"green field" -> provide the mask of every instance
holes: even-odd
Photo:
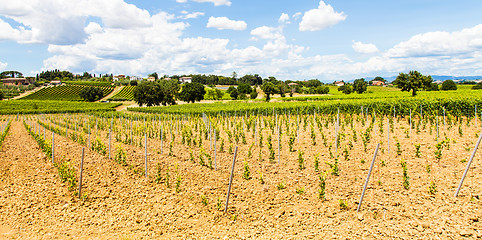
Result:
[[[281,98],[276,101],[268,103],[264,102],[251,102],[241,101],[219,102],[208,104],[202,103],[178,105],[163,107],[135,108],[128,108],[129,111],[152,113],[187,114],[200,114],[204,113],[213,115],[220,114],[229,113],[268,114],[275,112],[283,112],[287,111],[296,112],[312,112],[332,114],[338,111],[349,113],[361,113],[362,107],[365,113],[368,108],[369,113],[391,114],[395,110],[395,114],[401,114],[408,115],[412,109],[413,114],[418,114],[421,107],[423,113],[432,114],[443,114],[443,110],[450,114],[457,115],[473,116],[475,109],[475,105],[479,105],[480,110],[482,107],[482,91],[470,89],[470,86],[460,86],[458,90],[454,91],[442,91],[428,92],[420,91],[417,96],[412,97],[410,93],[387,87],[377,87],[369,88],[369,92],[362,94],[332,94],[317,96],[306,96],[294,98]],[[331,93],[336,93],[331,90]]]
[[[72,113],[79,112],[102,111],[114,111],[117,106],[122,105],[119,103],[100,103],[67,101],[33,100],[11,100],[9,101],[0,101],[0,114],[4,115],[7,114],[14,114],[21,113],[19,114],[42,113],[64,113],[68,112]]]
[[[4,96],[4,98],[9,99],[18,96],[26,91],[32,90],[36,87],[33,85],[26,85],[28,86],[22,85],[16,86],[0,85],[0,91],[3,92]]]
[[[81,90],[90,86],[82,85],[60,85],[62,86],[47,87],[43,88],[36,92],[22,98],[22,100],[51,100],[72,101],[80,101],[82,100],[79,95]],[[108,87],[101,87],[105,97],[114,90],[113,86]]]
[[[134,96],[133,91],[135,90],[136,86],[124,86],[120,91],[110,98],[109,99],[109,100],[114,101],[130,101],[134,99]]]

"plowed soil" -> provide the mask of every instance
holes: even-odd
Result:
[[[159,140],[148,139],[148,179],[143,176],[144,148],[117,143],[111,145],[113,157],[117,145],[126,149],[128,166],[123,166],[89,149],[85,150],[82,199],[77,197],[77,190],[71,191],[60,179],[57,170],[41,150],[20,121],[14,121],[0,153],[0,239],[275,239],[324,239],[328,238],[367,239],[389,238],[393,239],[426,238],[440,239],[482,238],[482,178],[481,157],[476,157],[459,196],[455,198],[454,193],[466,164],[463,160],[468,158],[475,143],[477,130],[472,127],[464,128],[464,137],[457,137],[457,129],[446,130],[444,134],[457,140],[444,153],[440,163],[433,158],[434,137],[426,131],[407,139],[397,124],[398,133],[393,136],[401,143],[403,152],[399,157],[392,141],[390,155],[386,146],[380,151],[360,213],[355,212],[376,143],[385,139],[381,135],[369,144],[369,151],[364,152],[360,139],[346,160],[340,155],[340,176],[327,175],[325,201],[318,199],[319,172],[314,171],[314,155],[320,152],[320,171],[329,171],[327,162],[332,162],[327,148],[323,146],[320,135],[316,147],[312,146],[309,133],[305,132],[295,149],[304,151],[306,169],[298,170],[298,152],[288,152],[287,139],[283,140],[281,164],[270,163],[267,159],[258,159],[259,151],[253,149],[253,157],[247,157],[248,146],[240,146],[228,211],[223,212],[233,154],[219,153],[217,160],[217,171],[207,168],[189,160],[189,149],[179,143],[173,146],[174,156],[168,156],[168,144],[164,143],[161,155]],[[63,136],[55,135],[55,158],[59,161],[68,161],[78,174],[81,153],[83,146]],[[401,158],[407,161],[410,180],[409,191],[402,187]],[[243,160],[250,165],[251,180],[243,179]],[[413,143],[422,143],[422,157],[415,158]],[[429,195],[428,188],[431,181],[436,182],[437,192]],[[177,193],[175,186],[177,176],[181,176],[182,183]],[[98,137],[106,142],[106,132],[102,130]],[[276,189],[281,182],[285,183],[286,189]],[[346,201],[346,208],[340,207],[339,200]],[[162,183],[155,182],[158,176],[158,165]],[[166,173],[170,174],[169,187],[165,179]],[[259,183],[261,171],[265,184]],[[426,170],[427,165],[431,166],[430,174]],[[209,144],[205,142],[205,149],[209,151]],[[263,148],[263,158],[268,155]],[[303,194],[295,192],[303,188]],[[359,139],[363,129],[359,128]],[[48,130],[46,136],[52,136]]]

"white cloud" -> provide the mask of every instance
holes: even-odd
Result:
[[[431,32],[415,35],[407,41],[401,42],[387,52],[388,57],[409,57],[432,56],[452,56],[470,54],[474,53],[474,51],[482,51],[482,24],[470,28],[467,28],[460,31],[452,32]]]
[[[184,15],[178,18],[185,19],[193,19],[197,18],[201,16],[203,16],[206,14],[203,12],[194,12],[190,13],[186,11],[182,11],[180,12]]]
[[[353,43],[352,47],[356,52],[364,54],[373,54],[378,52],[379,51],[375,44],[367,44],[357,41],[353,41]]]
[[[278,21],[280,23],[291,23],[289,22],[290,18],[289,15],[285,13],[282,13]]]
[[[280,29],[272,27],[265,26],[261,26],[261,27],[256,28],[251,31],[251,35],[253,35],[255,39],[273,39],[282,38],[283,36],[280,31]]]
[[[297,20],[301,17],[302,13],[300,12],[298,12],[293,15],[293,19]]]
[[[237,30],[239,31],[244,30],[248,27],[247,26],[246,22],[242,21],[231,20],[226,17],[215,17],[211,16],[209,19],[206,27],[211,28],[216,28],[220,30],[230,29],[231,30]]]
[[[342,12],[335,12],[331,5],[327,5],[321,0],[318,9],[312,9],[306,12],[305,13],[299,26],[299,31],[314,31],[321,30],[334,25],[341,21],[346,20],[346,15]]]
[[[6,70],[4,69],[6,68],[8,64],[6,63],[0,62],[0,71]]]
[[[204,2],[208,2],[212,3],[216,6],[223,6],[221,5],[231,6],[231,1],[227,0],[193,0],[191,1],[203,3]],[[185,3],[189,0],[176,0],[176,2],[181,3]]]

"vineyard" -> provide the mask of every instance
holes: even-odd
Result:
[[[0,198],[3,211],[0,221],[12,226],[24,226],[16,236],[30,238],[49,232],[54,237],[102,236],[109,238],[323,238],[351,237],[356,238],[441,238],[482,237],[480,199],[481,185],[480,153],[476,155],[458,196],[454,195],[482,129],[481,112],[473,103],[480,103],[477,99],[465,98],[465,102],[456,99],[438,103],[429,99],[416,99],[398,104],[394,102],[352,105],[345,103],[327,105],[309,102],[292,102],[243,108],[239,105],[212,105],[224,111],[210,111],[200,104],[191,104],[192,108],[161,111],[157,107],[155,113],[133,113],[49,114],[12,116],[12,138],[25,138],[28,134],[43,153],[41,159],[25,161],[47,171],[34,176],[44,184],[38,189],[18,184],[25,191],[41,191],[39,200],[33,203],[14,194],[16,181],[2,176],[2,186],[6,187]],[[24,203],[37,209],[35,217],[26,211],[19,215],[14,209],[21,208]],[[15,148],[7,148],[15,140],[7,137],[1,154],[16,154]],[[15,175],[9,164],[20,164],[24,161],[11,161],[0,166],[7,175]],[[50,202],[60,204],[52,209],[40,207]],[[368,187],[361,203],[360,197],[367,178]]]
[[[44,101],[36,100],[14,100],[10,101],[0,101],[0,114],[4,115],[13,114],[20,114],[43,113],[72,113],[85,112],[108,111],[115,111],[115,107],[116,107],[122,104],[118,103],[108,103],[86,102],[60,101],[42,100]]]
[[[36,92],[22,98],[22,100],[47,100],[68,101],[80,101],[82,100],[79,95],[82,89],[90,86],[87,85],[62,85],[60,86],[56,86],[43,88]],[[100,87],[103,91],[105,97],[114,90],[114,86],[110,86],[108,87]]]
[[[109,99],[109,100],[114,101],[129,101],[134,99],[134,95],[133,93],[136,87],[137,86],[123,86],[121,90]]]
[[[35,85],[30,85],[26,86],[22,85],[14,86],[4,85],[0,85],[0,91],[3,92],[4,96],[4,98],[9,99],[18,96],[23,93],[27,91],[29,91],[35,89]]]

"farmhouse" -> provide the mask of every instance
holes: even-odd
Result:
[[[373,81],[371,85],[374,86],[385,86],[385,83],[382,81]]]
[[[2,79],[3,85],[29,85],[33,83],[34,82],[30,80],[25,78],[4,78],[6,79]]]
[[[52,80],[49,85],[58,86],[56,85],[60,85],[63,83],[59,80]]]
[[[192,81],[192,77],[182,77],[179,79],[182,84],[187,83],[191,83]]]
[[[155,77],[151,76],[150,77],[149,76],[147,80],[152,82],[156,80]]]
[[[117,76],[113,76],[113,80],[116,81],[125,79],[125,75],[115,75]]]
[[[334,85],[339,86],[343,86],[346,84],[342,81],[336,81],[335,80]]]

